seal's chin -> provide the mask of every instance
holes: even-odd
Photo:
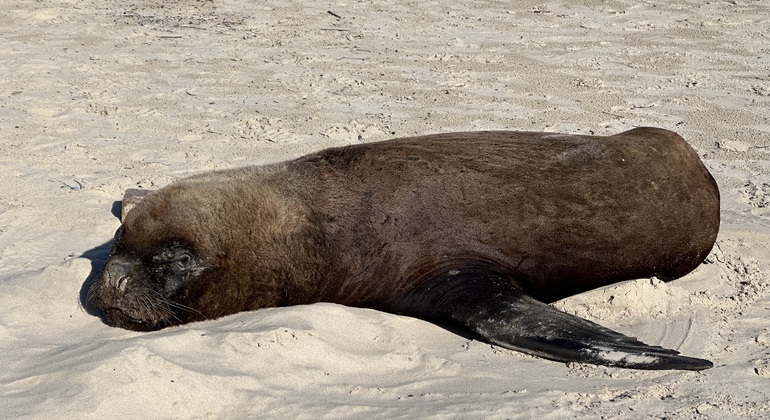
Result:
[[[134,318],[130,316],[125,312],[118,308],[107,308],[102,310],[106,323],[111,326],[136,331],[145,332],[159,330],[172,324],[164,321],[148,321]]]

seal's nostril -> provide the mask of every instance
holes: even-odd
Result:
[[[114,257],[108,261],[104,273],[107,283],[114,288],[124,292],[131,278],[132,270],[132,262],[127,260],[126,258]]]
[[[117,281],[117,288],[121,291],[125,291],[126,288],[130,280],[130,276],[121,276]]]

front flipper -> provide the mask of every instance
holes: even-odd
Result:
[[[670,369],[701,370],[714,366],[710,361],[682,356],[677,351],[649,345],[581,318],[560,311],[525,294],[510,284],[503,276],[483,270],[453,270],[437,276],[414,291],[401,302],[399,309],[405,314],[431,320],[450,322],[468,328],[492,344],[553,360],[565,362],[578,362],[626,368],[660,370]]]

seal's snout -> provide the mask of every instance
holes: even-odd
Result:
[[[109,259],[105,268],[104,271],[107,282],[110,286],[124,292],[131,279],[131,275],[136,264],[129,259],[123,256],[115,255]]]

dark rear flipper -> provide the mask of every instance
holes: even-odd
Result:
[[[625,368],[657,370],[675,369],[686,370],[704,370],[714,365],[708,360],[680,356],[677,351],[649,345],[581,318],[565,313],[526,295],[514,287],[500,275],[484,271],[470,270],[454,270],[436,277],[413,292],[403,301],[399,309],[405,314],[431,320],[450,322],[466,328],[481,336],[485,341],[511,349],[557,361],[586,363]]]

